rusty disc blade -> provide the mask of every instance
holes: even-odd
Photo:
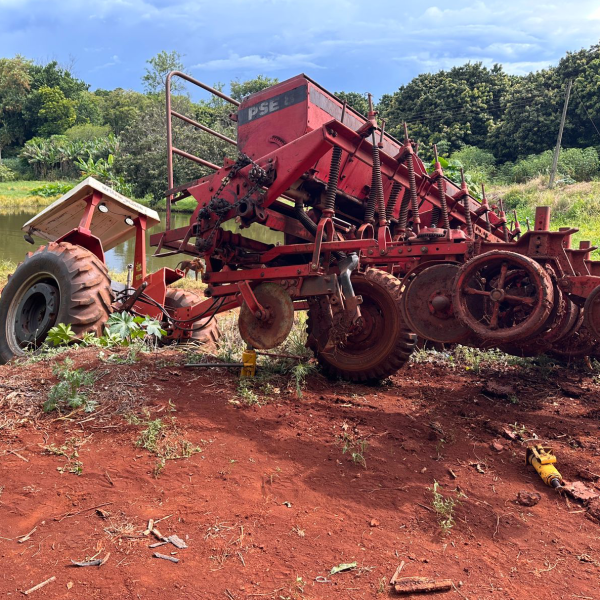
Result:
[[[263,320],[256,317],[244,302],[241,308],[239,316],[238,325],[241,337],[251,348],[262,349],[271,349],[282,343],[287,337],[293,325],[294,313],[293,301],[285,289],[278,284],[269,282],[258,285],[253,291],[257,301],[268,311],[268,317]]]
[[[587,329],[600,341],[600,285],[591,292],[586,301],[584,307],[584,323]]]
[[[403,295],[404,313],[411,329],[419,336],[428,340],[445,343],[458,343],[466,340],[471,335],[471,330],[457,319],[454,313],[452,302],[453,285],[459,266],[455,264],[436,264],[427,268],[417,275],[409,284]]]

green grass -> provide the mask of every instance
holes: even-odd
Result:
[[[36,209],[45,207],[52,203],[58,196],[46,198],[39,196],[32,196],[28,194],[34,189],[42,186],[49,182],[43,181],[14,181],[12,182],[0,182],[0,212],[9,212],[24,209]],[[73,183],[65,181],[66,182],[53,182],[56,183]]]
[[[169,286],[169,287],[192,291],[199,295],[203,300],[203,292],[206,288],[206,284],[203,283],[200,278],[196,281],[192,274],[187,277],[180,280]],[[109,275],[112,280],[122,283],[126,283],[127,279],[127,272],[117,272],[110,270]],[[0,261],[0,284],[2,280],[2,261]]]
[[[44,180],[20,181],[0,182],[0,212],[9,212],[22,209],[35,209],[42,208],[49,205],[61,195],[58,195],[47,198],[40,196],[30,195],[31,190],[44,186],[50,183],[55,184],[69,183],[74,185],[78,182],[71,181],[54,181],[50,182]],[[186,198],[172,207],[172,212],[192,213],[197,205],[195,198]],[[166,210],[166,199],[154,204],[149,196],[144,198],[133,198],[131,199],[145,206],[149,206],[155,210]]]
[[[195,292],[203,299],[203,291],[207,286],[199,280],[197,281],[192,278],[184,278],[169,287],[178,288]],[[8,275],[13,273],[17,269],[17,264],[9,260],[4,260],[0,258],[0,291],[6,284],[8,279]],[[112,279],[122,283],[126,282],[127,275],[126,272],[117,273],[112,270],[109,274]]]
[[[497,198],[503,198],[509,221],[513,218],[511,210],[515,209],[523,231],[526,231],[526,216],[533,227],[535,206],[549,206],[551,210],[551,229],[556,230],[560,227],[575,227],[580,230],[573,236],[572,246],[577,248],[580,240],[590,240],[593,245],[600,242],[600,181],[582,182],[569,185],[560,185],[551,190],[547,189],[547,178],[540,177],[527,183],[492,187],[488,193],[491,203],[495,202]],[[600,259],[600,252],[596,250],[593,254],[594,259]]]

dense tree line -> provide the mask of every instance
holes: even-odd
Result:
[[[523,158],[543,153],[554,147],[567,80],[574,79],[573,93],[562,145],[571,148],[591,148],[578,157],[586,163],[572,172],[589,173],[597,162],[597,154],[592,147],[600,147],[600,136],[593,123],[600,127],[600,45],[587,50],[568,53],[556,66],[523,76],[508,75],[500,65],[488,68],[479,63],[471,63],[434,73],[421,74],[394,92],[383,96],[375,107],[389,132],[399,138],[403,138],[403,122],[408,124],[410,137],[419,142],[421,156],[431,158],[431,147],[435,142],[442,154],[460,156],[468,162],[477,157],[480,162],[471,168],[490,174],[508,172],[509,166],[524,174]],[[163,195],[166,180],[164,86],[167,73],[174,69],[185,70],[178,52],[161,52],[150,60],[142,81],[145,93],[122,89],[90,91],[87,83],[74,76],[71,70],[53,61],[41,66],[21,56],[0,59],[0,162],[15,168],[26,162],[37,176],[57,175],[76,177],[80,173],[101,175],[112,172],[111,182],[125,181],[136,196],[151,194],[157,199]],[[217,98],[193,103],[178,82],[174,84],[176,110],[234,138],[235,127],[228,117],[230,106]],[[235,149],[176,120],[173,135],[178,146],[218,164]],[[260,75],[250,81],[231,81],[229,94],[238,99],[277,82],[273,79]],[[198,166],[188,161],[175,159],[176,180],[181,181],[201,176]],[[338,96],[364,115],[368,110],[367,94],[355,92],[338,92]],[[545,164],[546,158],[534,164]]]

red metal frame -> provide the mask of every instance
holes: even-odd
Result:
[[[573,227],[550,232],[550,208],[540,207],[536,212],[534,229],[522,234],[518,222],[509,230],[503,207],[490,207],[484,194],[482,203],[470,195],[465,183],[460,187],[444,177],[439,161],[433,174],[428,174],[408,135],[400,142],[378,128],[374,111],[364,118],[303,74],[239,101],[176,70],[168,75],[166,85],[168,187],[166,230],[149,237],[158,257],[181,253],[205,258],[206,299],[196,305],[167,311],[173,320],[172,337],[190,337],[186,326],[210,312],[222,312],[245,303],[258,318],[265,314],[252,289],[266,280],[281,283],[293,298],[296,310],[306,310],[310,298],[323,295],[343,304],[343,298],[332,298],[340,291],[325,278],[337,277],[339,260],[355,252],[360,258],[360,268],[380,268],[400,277],[412,272],[416,277],[425,266],[441,262],[461,264],[478,255],[498,249],[524,255],[555,272],[559,287],[578,305],[600,284],[600,262],[590,260],[591,247],[569,248]],[[237,142],[172,109],[171,79],[180,78],[232,104],[238,111],[232,118],[238,122]],[[146,218],[135,218],[136,236],[134,287],[147,283],[143,294],[133,309],[162,319],[167,285],[181,277],[181,272],[166,269],[147,275],[145,250]],[[173,117],[238,148],[241,162],[226,159],[221,167],[173,145]],[[97,199],[95,195],[89,198],[78,229],[68,233],[63,239],[79,240],[103,259],[103,251],[89,230]],[[222,228],[225,222],[236,222],[242,230],[253,223],[284,233],[286,244],[274,246]],[[175,187],[173,164],[175,154],[214,172],[199,179]],[[184,197],[193,197],[198,203],[188,226],[171,229],[171,205]],[[370,188],[377,183],[383,191],[383,203],[374,207],[378,219],[364,217],[375,197]],[[449,227],[441,229],[438,216],[447,214]],[[341,149],[340,163],[335,164],[333,147]],[[333,192],[335,209],[326,204],[329,191]],[[392,188],[399,192],[392,201]]]

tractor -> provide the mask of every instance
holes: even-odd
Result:
[[[5,362],[41,345],[52,325],[69,322],[78,335],[91,331],[99,334],[112,310],[160,319],[171,343],[217,339],[216,315],[237,308],[240,334],[249,348],[270,349],[282,343],[291,331],[295,311],[307,311],[307,342],[325,374],[362,383],[392,376],[407,361],[419,338],[441,344],[461,344],[530,356],[548,352],[564,357],[595,355],[600,337],[600,262],[591,260],[592,245],[587,241],[572,249],[573,227],[550,231],[550,209],[538,206],[533,226],[523,231],[516,217],[509,223],[502,202],[490,204],[484,190],[476,199],[463,179],[458,185],[445,176],[434,147],[434,169],[428,172],[405,125],[403,140],[393,138],[378,119],[369,95],[369,114],[360,114],[305,75],[299,75],[237,101],[177,70],[168,75],[166,85],[167,160],[166,229],[149,237],[156,256],[186,255],[206,261],[204,299],[170,287],[184,272],[166,267],[147,274],[145,253],[147,229],[159,222],[159,215],[89,178],[24,225],[26,240],[41,236],[48,243],[28,255],[10,278],[0,297],[0,361]],[[237,124],[236,141],[172,109],[171,81],[180,78],[232,104],[231,120]],[[173,118],[236,147],[236,156],[217,165],[173,145]],[[135,235],[134,273],[126,285],[110,282],[103,252]],[[172,168],[175,155],[190,160],[213,172],[194,181],[175,183]],[[191,197],[197,202],[188,226],[171,228],[171,211],[176,202]],[[283,243],[269,244],[250,235],[249,226],[268,228],[283,235]]]

